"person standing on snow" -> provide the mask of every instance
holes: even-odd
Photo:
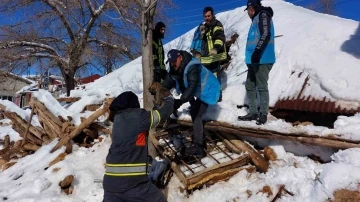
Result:
[[[197,58],[193,58],[189,52],[173,49],[168,52],[168,61],[170,64],[170,71],[163,83],[163,86],[169,90],[175,87],[181,96],[180,99],[175,99],[174,104],[174,110],[178,109],[183,104],[192,100],[195,96],[196,98],[195,102],[190,102],[191,106],[190,113],[193,124],[194,137],[193,144],[189,147],[185,148],[185,155],[193,155],[200,158],[205,156],[205,142],[203,134],[203,128],[202,117],[205,113],[209,105],[217,104],[220,94],[220,84],[216,78],[207,68],[203,66]]]
[[[247,95],[249,102],[249,113],[244,116],[239,116],[237,120],[246,121],[256,120],[256,124],[261,125],[267,123],[267,118],[269,106],[269,98],[268,83],[269,73],[276,60],[275,56],[274,43],[274,26],[272,21],[273,11],[271,7],[263,7],[260,2],[260,0],[248,0],[247,7],[245,10],[247,10],[248,14],[252,21],[252,23],[249,30],[245,52],[246,62],[248,69],[246,84],[245,84]],[[256,87],[260,97],[260,111],[258,112],[257,108]]]
[[[112,143],[109,149],[109,152],[106,158],[106,169],[103,182],[104,194],[104,202],[138,201],[147,202],[165,202],[166,199],[160,190],[152,184],[147,173],[151,170],[149,165],[152,161],[148,153],[148,131],[158,125],[160,121],[169,118],[173,110],[174,100],[169,91],[167,97],[163,98],[164,102],[159,109],[150,111],[141,108],[137,96],[131,91],[121,93],[110,105],[110,113],[109,120],[113,122],[112,137]],[[160,174],[156,172],[150,177],[155,177]]]
[[[162,40],[164,37],[166,25],[162,22],[158,22],[155,26],[155,28],[153,31],[153,39],[152,43],[153,55],[153,65],[154,71],[153,82],[157,82],[161,83],[162,81],[165,77],[167,73],[166,68],[164,62],[164,51],[163,47]]]
[[[225,37],[223,25],[220,21],[216,19],[214,15],[214,11],[212,7],[204,7],[203,14],[205,22],[200,24],[196,31],[195,30],[193,41],[191,46],[191,50],[195,58],[200,58],[201,63],[215,75],[218,79],[221,85],[220,74],[219,76],[220,70],[220,62],[226,60],[227,57],[225,45]],[[220,90],[219,103],[222,99],[222,94]],[[198,40],[201,39],[202,41]]]

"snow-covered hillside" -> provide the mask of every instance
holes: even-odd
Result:
[[[311,77],[314,87],[310,93],[315,96],[322,97],[326,91],[329,98],[360,102],[360,81],[359,36],[359,22],[317,13],[279,0],[262,0],[263,4],[274,9],[274,22],[276,35],[284,35],[275,39],[277,60],[270,74],[270,105],[274,105],[279,99],[292,96],[299,87],[290,77],[292,71],[303,72]],[[271,144],[278,157],[277,161],[272,161],[269,170],[266,174],[252,173],[243,170],[226,182],[221,182],[194,192],[188,197],[179,190],[180,182],[175,176],[171,179],[168,192],[168,201],[173,202],[191,201],[196,202],[206,201],[211,202],[240,201],[270,202],[282,184],[295,196],[285,195],[276,201],[289,202],[321,202],[333,197],[333,192],[338,189],[358,190],[360,181],[360,149],[350,149],[330,155],[333,151],[326,148],[279,142],[262,141],[262,145]],[[94,202],[102,200],[103,191],[100,183],[93,183],[97,179],[103,178],[105,158],[110,144],[110,138],[102,135],[103,141],[95,144],[92,148],[81,148],[74,146],[72,154],[68,155],[65,160],[50,167],[48,165],[64,148],[52,154],[48,151],[55,145],[56,141],[39,149],[35,154],[22,158],[12,167],[0,173],[0,201],[33,201]],[[237,116],[245,114],[245,110],[236,109],[236,105],[246,103],[244,82],[246,77],[244,59],[244,48],[248,29],[251,22],[243,6],[231,11],[218,14],[217,18],[224,24],[228,39],[235,31],[241,36],[232,47],[230,53],[233,59],[229,68],[222,77],[224,93],[222,102],[209,108],[205,118],[228,122],[238,126],[276,130],[286,133],[294,132],[315,133],[319,135],[338,134],[343,138],[360,140],[360,114],[350,117],[340,116],[335,124],[335,129],[311,126],[294,126],[270,115],[268,124],[259,126],[252,122],[236,122]],[[82,97],[82,99],[67,109],[67,113],[78,114],[85,104],[97,104],[107,96],[116,96],[124,91],[130,90],[136,93],[142,100],[143,84],[142,86],[141,57],[88,85],[85,90],[75,90],[71,92],[71,97]],[[176,48],[188,51],[195,28],[184,35],[165,45],[165,51]],[[74,193],[68,196],[61,192],[57,183],[69,174],[74,175]],[[308,155],[315,152],[332,162],[321,164],[306,157],[299,157],[292,153]],[[6,134],[17,135],[8,127],[0,127],[0,139]],[[261,191],[266,184],[272,189],[273,195],[269,196]],[[181,113],[180,119],[190,119],[186,113]],[[18,137],[12,137],[13,141]]]

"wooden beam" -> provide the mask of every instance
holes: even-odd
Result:
[[[60,102],[66,102],[70,103],[75,102],[81,99],[80,97],[60,97],[62,98],[57,98],[57,101]]]
[[[44,111],[38,108],[36,111],[38,115],[39,120],[43,123],[45,131],[46,129],[48,134],[52,139],[63,136],[61,134],[61,127],[55,123],[53,119],[52,119],[47,116],[46,115]]]
[[[314,135],[287,133],[283,133],[275,131],[271,131],[255,128],[244,128],[236,126],[233,126],[227,123],[223,123],[214,121],[212,122],[206,123],[204,127],[209,130],[231,134],[241,137],[245,136],[250,137],[266,139],[270,139],[283,140],[297,142],[310,145],[314,145],[323,146],[340,149],[356,148],[360,148],[360,141],[355,141],[342,139],[338,138],[328,137],[319,137],[318,135]],[[179,120],[178,123],[181,125],[191,127],[192,123],[188,121]]]
[[[43,103],[42,103],[34,97],[33,96],[32,101],[37,108],[45,115],[48,117],[55,123],[60,127],[62,126],[62,122],[60,121],[58,117],[57,117],[48,110]]]
[[[28,123],[25,131],[24,138],[22,142],[22,146],[25,144],[29,130],[31,124],[32,118],[34,114],[34,111],[35,109],[33,104],[29,104],[32,106],[30,117],[28,121]]]
[[[103,107],[104,108],[101,108],[95,112],[90,116],[83,122],[73,130],[70,134],[65,136],[66,137],[62,137],[58,143],[51,151],[52,152],[56,151],[58,149],[68,142],[70,140],[77,136],[77,135],[92,123],[99,117],[107,112],[107,108]]]
[[[263,172],[267,172],[269,166],[269,162],[262,156],[253,148],[249,145],[242,141],[237,138],[236,136],[224,133],[220,134],[225,138],[227,139],[235,146],[240,150],[249,154],[251,160],[257,168]]]
[[[229,170],[238,168],[247,164],[249,159],[249,155],[244,155],[236,159],[223,163],[212,166],[203,170],[199,172],[197,172],[192,175],[187,177],[188,180],[190,185],[194,185],[188,188],[188,189],[192,189],[196,187],[194,184],[199,184],[200,181],[202,185],[203,184],[216,176],[224,174],[225,172]]]
[[[9,135],[6,135],[4,139],[4,148],[11,146],[10,145],[10,139]]]
[[[12,120],[14,124],[13,125],[13,126],[16,125],[20,126],[23,130],[21,133],[18,131],[21,137],[24,137],[25,131],[27,127],[27,124],[25,120],[24,120],[18,115],[14,112],[4,112],[4,115],[8,118]],[[38,128],[31,125],[30,124],[29,130],[31,134],[37,138],[42,141],[42,138],[45,134],[43,130],[41,130]]]

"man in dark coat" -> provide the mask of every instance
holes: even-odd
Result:
[[[227,56],[225,45],[225,39],[224,28],[221,22],[214,17],[214,11],[212,7],[204,7],[203,14],[205,23],[200,26],[199,30],[204,30],[202,34],[202,41],[201,56],[200,60],[203,65],[207,68],[214,73],[214,74],[218,79],[221,85],[220,72],[220,62],[226,60]],[[220,91],[219,101],[223,100],[222,99],[222,95]],[[201,28],[202,25],[205,28]]]
[[[164,51],[163,47],[162,40],[164,37],[166,25],[162,22],[158,22],[155,26],[155,28],[153,31],[153,40],[152,44],[153,54],[153,60],[154,74],[153,81],[161,83],[162,81],[165,77],[167,73],[166,68],[164,62]]]
[[[275,54],[274,33],[274,26],[272,21],[273,11],[270,7],[263,7],[260,2],[260,0],[248,0],[247,7],[245,10],[247,10],[248,14],[252,21],[249,31],[247,41],[245,54],[246,54],[245,58],[248,69],[246,84],[245,84],[247,95],[249,102],[249,113],[245,116],[239,116],[238,119],[244,121],[256,120],[256,124],[261,125],[267,123],[267,118],[269,106],[269,98],[268,83],[269,73],[276,60]],[[260,98],[260,111],[257,110],[257,103],[256,90],[258,90]]]
[[[196,100],[190,103],[191,107],[190,113],[193,123],[194,138],[192,146],[185,149],[185,155],[193,155],[200,158],[205,156],[204,148],[205,146],[205,141],[203,135],[203,128],[202,117],[207,110],[208,106],[216,104],[218,100],[220,92],[220,84],[216,78],[207,68],[202,65],[198,59],[192,57],[192,56],[189,52],[173,49],[168,52],[168,61],[170,64],[170,71],[163,83],[163,86],[169,90],[175,87],[181,96],[180,99],[175,99],[174,104],[174,110],[178,109],[183,104],[192,100],[196,97]]]
[[[106,160],[106,169],[103,182],[104,192],[104,202],[120,202],[124,201],[153,202],[165,202],[166,200],[164,196],[159,189],[152,184],[149,180],[148,173],[150,170],[151,159],[148,155],[148,131],[158,125],[160,121],[168,118],[171,114],[173,110],[174,100],[172,96],[165,97],[163,105],[156,110],[149,111],[140,108],[138,98],[132,91],[126,91],[115,98],[110,107],[111,116],[108,118],[113,122],[112,137],[112,142]]]

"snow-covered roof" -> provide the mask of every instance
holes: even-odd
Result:
[[[313,99],[331,101],[340,109],[356,110],[360,99],[358,78],[360,77],[359,59],[347,47],[349,40],[353,40],[353,35],[358,32],[359,27],[358,22],[329,15],[322,14],[279,0],[265,0],[261,2],[266,6],[271,6],[274,11],[273,21],[275,28],[275,35],[284,35],[275,39],[275,49],[277,61],[270,72],[269,78],[270,106],[273,107],[283,99],[291,100],[299,96],[306,100],[309,96]],[[231,62],[228,69],[221,74],[223,93],[223,101],[209,108],[204,118],[228,123],[242,127],[258,128],[253,122],[237,122],[237,116],[246,114],[245,109],[237,109],[235,105],[242,105],[247,103],[246,91],[244,84],[246,79],[245,48],[248,31],[251,21],[242,6],[233,10],[221,13],[216,16],[224,25],[227,39],[235,32],[239,34],[239,39],[230,47]],[[143,90],[141,56],[111,73],[86,86],[85,90],[71,90],[71,97],[95,96],[104,98],[108,95],[114,97],[122,92],[130,90],[136,93],[141,101]],[[304,132],[327,135],[336,132],[336,134],[343,133],[347,139],[360,139],[360,134],[357,129],[360,123],[356,114],[352,121],[344,119],[340,116],[332,129],[312,126],[295,128],[282,120],[270,117],[268,123],[260,128],[278,131]],[[189,50],[195,28],[163,46],[166,52],[173,48]],[[180,110],[182,118],[191,119],[184,110],[189,104],[184,104]],[[307,80],[305,89],[303,88],[305,80]],[[359,43],[356,39],[353,43]],[[351,133],[350,128],[354,129]]]

